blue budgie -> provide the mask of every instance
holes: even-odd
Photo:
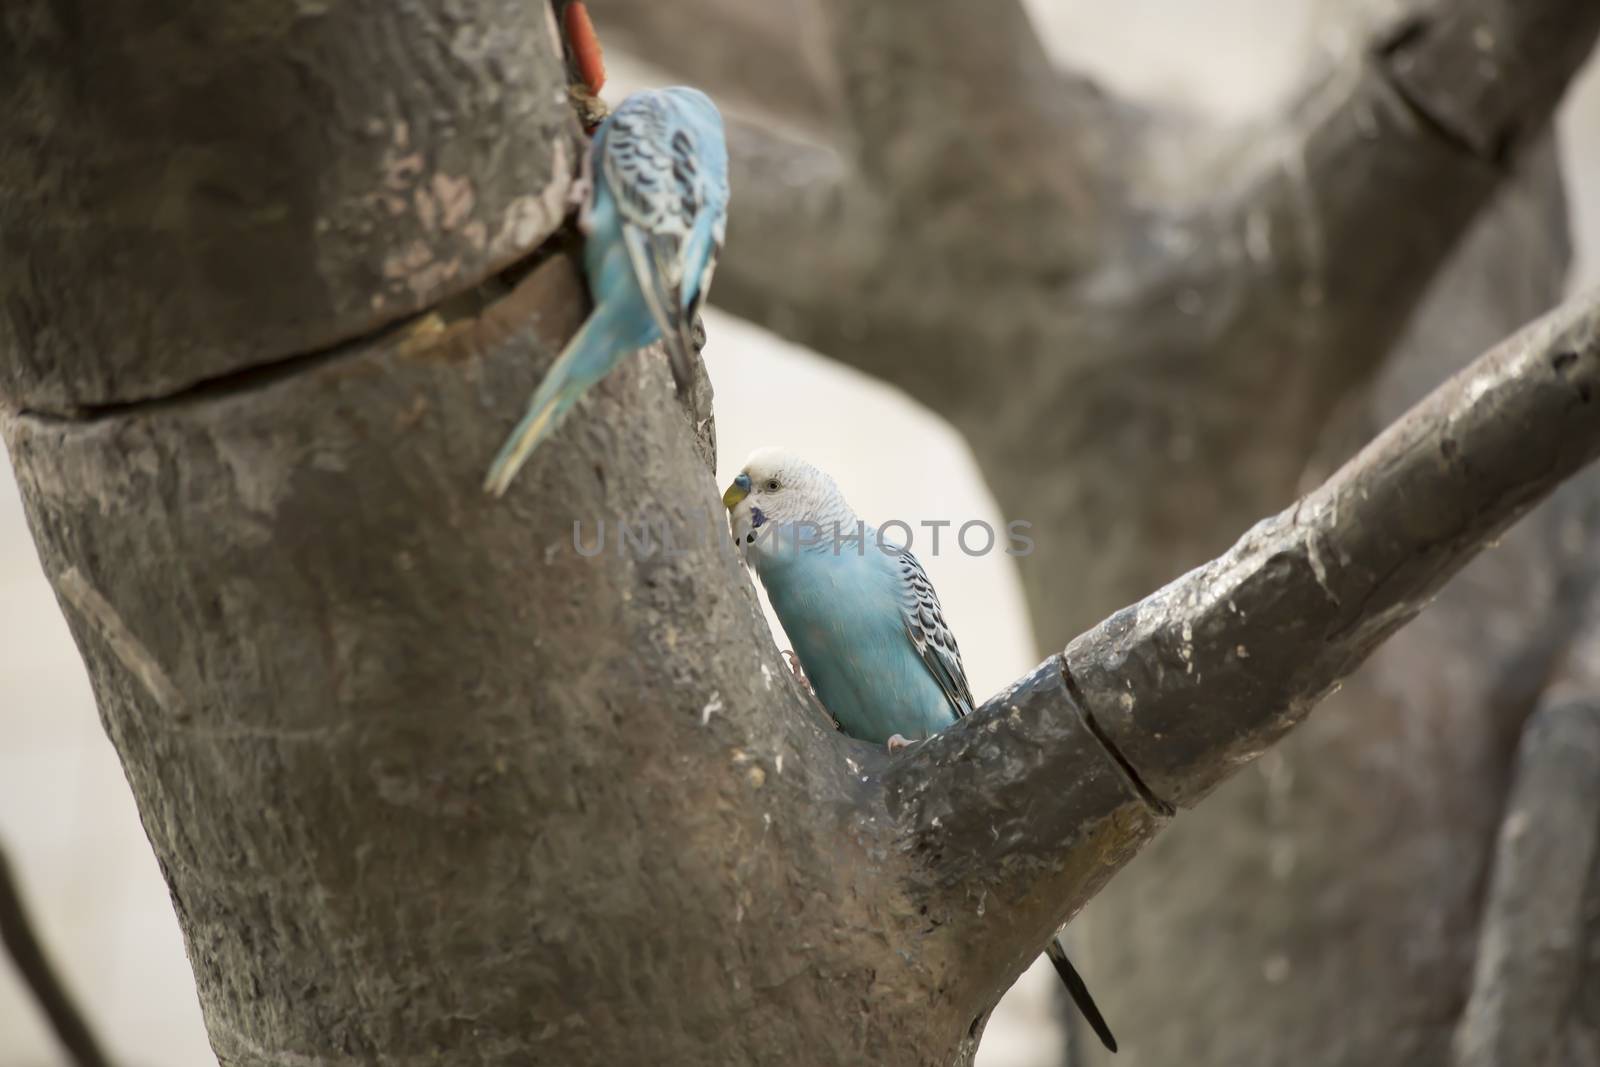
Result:
[[[723,496],[735,538],[762,582],[813,692],[847,735],[896,749],[929,737],[972,711],[974,704],[957,646],[928,576],[915,556],[888,541],[880,546],[876,529],[860,521],[827,473],[776,448],[755,451]],[[1116,1052],[1116,1040],[1056,937],[1046,952],[1076,1005],[1107,1048]]]
[[[721,118],[708,96],[693,88],[675,87],[631,94],[598,128],[586,163],[587,201],[579,221],[586,235],[584,266],[595,308],[540,383],[527,412],[495,458],[485,482],[486,491],[502,495],[528,457],[586,391],[638,348],[663,340],[679,390],[686,393],[693,383],[693,325],[704,303],[724,236],[728,200],[727,157]]]

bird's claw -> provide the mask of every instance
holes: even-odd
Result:
[[[892,754],[900,750],[911,746],[917,742],[906,738],[902,735],[897,733],[891,736],[887,742],[887,750]]]
[[[583,211],[587,208],[593,188],[593,180],[586,165],[569,186],[567,197],[569,209]]]
[[[791,650],[783,650],[782,654],[793,675],[803,686],[808,693],[815,695],[815,692],[804,672],[797,654]]]
[[[797,654],[791,650],[783,650],[782,654],[794,677],[800,684],[815,706],[822,711],[830,727],[836,730],[840,729],[839,724],[823,705],[805,674]]]
[[[582,153],[582,160],[576,176],[567,191],[568,211],[577,211],[577,223],[580,230],[586,236],[592,232],[591,203],[595,188],[595,177],[591,152]],[[584,106],[575,89],[571,90],[574,101],[582,112]]]

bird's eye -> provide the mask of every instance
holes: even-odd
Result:
[[[779,487],[779,483],[777,479],[769,479],[766,484],[765,488],[769,491],[776,491]]]

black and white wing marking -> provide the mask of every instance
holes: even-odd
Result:
[[[661,332],[680,391],[692,388],[692,323],[702,304],[721,243],[725,224],[711,185],[700,164],[700,133],[677,117],[666,97],[645,91],[628,98],[611,117],[601,149],[601,173],[619,207],[625,244],[647,306]],[[690,271],[698,284],[694,305],[685,309],[683,295]]]
[[[895,557],[903,582],[902,613],[908,635],[921,658],[944,692],[957,717],[965,716],[975,709],[955,638],[944,620],[941,607],[931,582],[919,561],[908,551],[900,551]]]

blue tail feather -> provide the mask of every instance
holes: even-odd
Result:
[[[616,345],[602,308],[588,318],[541,381],[524,416],[502,446],[485,477],[484,490],[498,497],[503,495],[537,446],[550,435],[581,396],[610,369],[616,355]]]

